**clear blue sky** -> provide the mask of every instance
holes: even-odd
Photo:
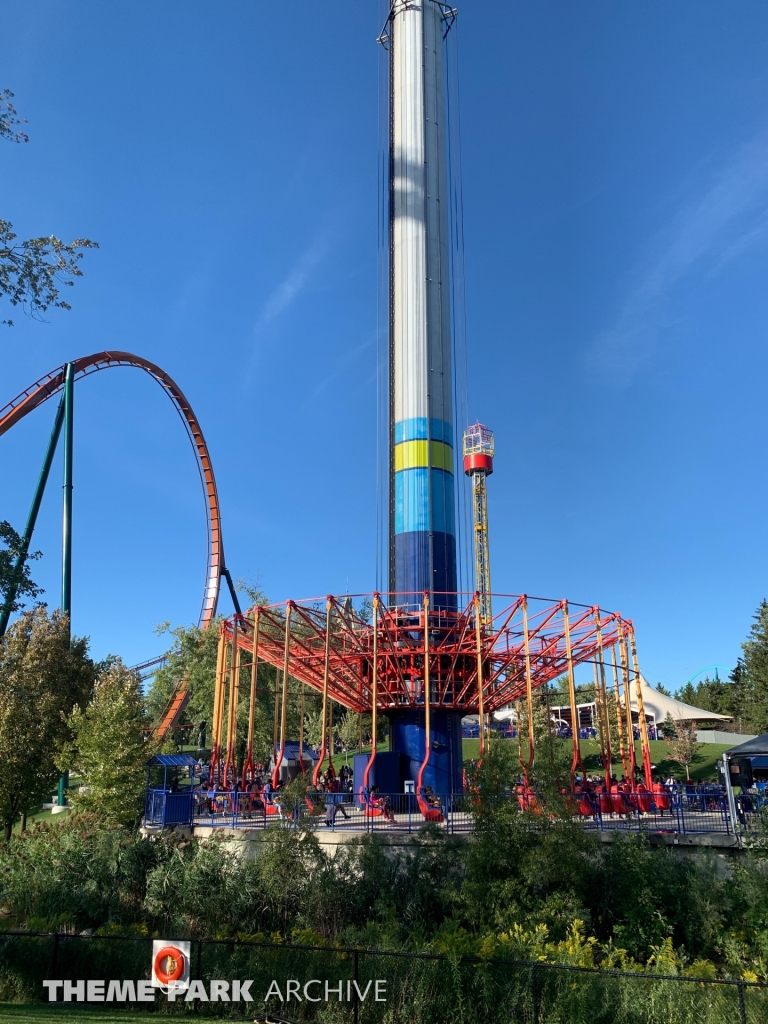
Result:
[[[768,594],[766,415],[768,290],[768,7],[763,3],[462,0],[460,18],[471,413],[495,428],[498,452],[490,489],[494,589],[595,602],[635,619],[641,663],[649,678],[676,687],[707,663],[733,664],[758,602]],[[327,3],[230,0],[226,2],[5,0],[3,81],[28,122],[29,144],[0,147],[0,212],[24,238],[48,233],[99,240],[70,296],[74,309],[2,329],[1,404],[62,361],[105,348],[130,349],[162,365],[189,395],[211,447],[221,496],[227,560],[234,574],[258,579],[272,599],[374,589],[375,578],[375,364],[377,321],[377,37],[380,0]],[[112,370],[79,384],[76,397],[74,628],[92,638],[93,654],[120,653],[130,664],[163,649],[154,625],[196,621],[206,561],[203,506],[194,461],[174,411],[155,383],[135,370]],[[51,402],[0,439],[0,515],[22,529],[55,409]],[[56,464],[35,543],[45,554],[34,570],[54,606],[59,597],[61,468]]]

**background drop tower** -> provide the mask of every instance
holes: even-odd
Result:
[[[415,611],[422,608],[424,591],[429,591],[431,610],[455,610],[457,585],[454,471],[455,467],[454,436],[448,164],[446,102],[445,37],[456,12],[436,0],[394,0],[383,36],[389,52],[390,92],[389,208],[390,242],[389,315],[390,452],[389,585],[391,603]],[[423,781],[441,793],[461,791],[461,714],[436,708],[432,697],[430,762]],[[424,713],[413,709],[390,714],[392,748],[409,757],[406,777],[415,778],[425,753]]]

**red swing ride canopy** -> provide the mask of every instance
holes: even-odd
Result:
[[[278,668],[322,694],[327,676],[327,697],[358,713],[372,710],[374,642],[377,650],[376,708],[382,712],[423,706],[425,651],[429,660],[430,706],[470,714],[480,711],[479,670],[482,681],[482,709],[487,715],[526,697],[529,677],[533,691],[584,662],[604,666],[606,650],[613,649],[607,664],[621,668],[623,689],[627,690],[630,672],[637,674],[632,621],[597,607],[507,594],[493,597],[496,610],[489,625],[478,623],[478,595],[457,594],[458,610],[433,609],[422,594],[406,607],[388,606],[380,594],[296,601],[257,607],[223,622],[221,629],[226,644],[235,638],[238,649]],[[628,642],[632,647],[634,666],[630,668]],[[256,653],[254,622],[259,623]]]

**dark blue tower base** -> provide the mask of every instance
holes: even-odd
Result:
[[[431,737],[431,757],[423,777],[423,785],[432,787],[436,794],[444,795],[461,793],[463,788],[463,774],[461,722],[462,712],[432,708],[430,717]],[[401,754],[401,770],[405,773],[402,781],[411,780],[416,781],[425,755],[425,734],[424,711],[419,709],[409,709],[401,711],[386,712],[390,725],[390,750]]]
[[[456,540],[450,533],[434,532],[432,536],[432,576],[430,580],[430,534],[424,531],[415,531],[395,535],[395,604],[420,608],[424,591],[432,592],[431,605],[433,609],[456,609]]]

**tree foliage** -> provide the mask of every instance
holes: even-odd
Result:
[[[17,143],[28,142],[28,137],[24,131],[16,128],[17,125],[26,124],[26,119],[19,118],[18,114],[12,102],[14,95],[10,89],[2,89],[0,93],[0,138]]]
[[[10,222],[0,218],[0,296],[6,297],[12,306],[21,306],[32,318],[42,320],[45,312],[51,307],[70,310],[70,306],[62,297],[60,289],[74,286],[74,279],[83,276],[79,263],[86,249],[98,248],[98,243],[85,238],[66,243],[53,235],[32,238],[19,242]],[[0,139],[19,143],[28,141],[28,135],[15,127],[26,121],[19,118],[12,101],[13,93],[7,89],[0,91]],[[13,326],[13,320],[2,320],[2,325]]]
[[[706,677],[694,685],[690,682],[676,692],[676,697],[684,702],[718,714],[730,716],[739,731],[759,733],[768,731],[768,601],[763,600],[756,610],[748,636],[742,645],[742,654],[727,680]]]
[[[676,720],[674,724],[674,735],[670,737],[664,736],[669,750],[670,759],[684,767],[686,772],[686,778],[690,780],[690,767],[695,761],[703,745],[697,742],[697,722],[690,720]]]
[[[57,758],[62,748],[72,737],[67,719],[76,704],[84,704],[90,696],[94,680],[94,667],[88,656],[87,639],[70,637],[68,618],[55,611],[51,616],[43,606],[21,614],[0,641],[0,817],[4,824],[6,841],[19,814],[32,808],[50,796],[58,777]]]
[[[765,860],[749,852],[723,872],[705,851],[685,859],[631,835],[604,844],[568,818],[509,814],[505,806],[502,814],[486,814],[470,839],[452,836],[434,826],[425,827],[400,848],[376,833],[348,843],[332,854],[322,848],[310,830],[270,827],[259,833],[256,855],[242,858],[227,840],[200,841],[172,833],[147,839],[100,816],[72,813],[62,821],[34,826],[16,842],[0,847],[0,899],[6,927],[96,929],[222,938],[246,935],[288,939],[312,945],[329,944],[541,960],[588,966],[661,969],[661,959],[679,970],[708,957],[707,971],[768,979],[768,889]]]
[[[28,562],[41,557],[41,552],[26,553],[24,549],[23,539],[7,521],[1,521],[0,526],[0,586],[0,609],[4,608],[15,587],[15,596],[8,609],[10,614],[23,607],[24,598],[36,598],[44,592],[36,585],[32,579]],[[20,554],[24,559],[18,570],[14,567]]]
[[[60,770],[75,769],[83,788],[70,791],[70,803],[77,809],[96,812],[104,818],[127,824],[136,823],[141,817],[146,779],[145,764],[150,752],[143,739],[142,730],[146,724],[140,681],[137,674],[127,669],[118,659],[101,671],[95,682],[92,699],[84,708],[77,705],[69,718],[68,724],[74,740],[62,750],[58,763]]]

